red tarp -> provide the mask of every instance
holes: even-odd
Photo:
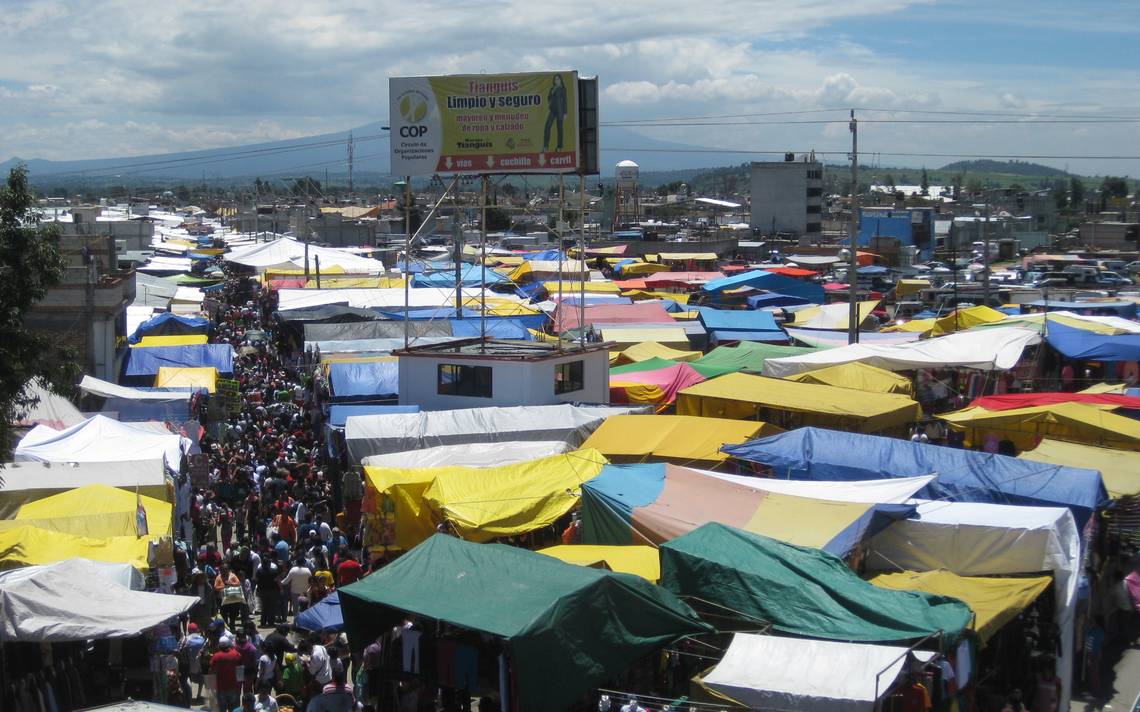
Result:
[[[635,383],[655,385],[662,389],[664,397],[660,402],[668,404],[674,402],[679,391],[702,382],[707,379],[686,363],[680,363],[661,369],[623,373],[611,376],[610,399],[612,403],[626,403],[631,402],[621,384]]]
[[[997,411],[1074,402],[1086,404],[1109,405],[1122,408],[1140,409],[1140,397],[1110,394],[1047,392],[1025,393],[986,396],[975,399],[970,405],[993,411]]]
[[[815,276],[818,273],[809,269],[794,267],[764,267],[763,270],[773,273],[795,278]]]
[[[634,324],[638,323],[673,324],[674,321],[658,301],[629,304],[602,304],[587,306],[585,310],[585,324]],[[555,327],[559,332],[579,328],[580,306],[575,304],[559,305],[555,312]]]
[[[671,284],[678,284],[703,283],[723,278],[725,274],[716,270],[712,272],[661,272],[655,273],[645,278],[645,283],[649,288]]]
[[[644,290],[648,288],[644,279],[630,279],[628,280],[615,280],[614,283],[620,290]]]
[[[304,277],[298,277],[296,278],[289,278],[271,279],[269,282],[269,289],[300,289],[305,288],[307,281]]]
[[[850,285],[846,284],[836,283],[827,283],[823,285],[824,290],[831,291],[846,290],[850,288]]]

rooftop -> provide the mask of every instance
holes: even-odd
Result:
[[[576,354],[609,350],[611,344],[603,343],[587,344],[584,348],[580,345],[567,343],[559,344],[514,340],[507,340],[475,337],[450,341],[444,343],[410,347],[406,349],[392,351],[393,355],[403,357],[416,357],[420,356],[435,357],[441,356],[467,358],[525,361],[536,361]]]

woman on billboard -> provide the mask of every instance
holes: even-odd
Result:
[[[552,124],[557,123],[557,144],[556,151],[561,151],[563,147],[563,132],[564,122],[567,111],[567,95],[561,74],[554,74],[552,85],[547,95],[548,109],[549,113],[544,128],[544,153],[548,151]]]

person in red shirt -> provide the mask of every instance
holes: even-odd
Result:
[[[339,553],[340,561],[336,568],[337,586],[339,588],[353,583],[359,580],[363,575],[363,567],[344,549],[340,555]]]
[[[297,524],[287,510],[283,510],[276,515],[273,521],[279,535],[291,544],[296,544],[297,538]]]
[[[240,704],[241,684],[238,679],[238,669],[242,667],[242,654],[234,648],[233,643],[229,636],[222,636],[219,642],[219,650],[210,657],[210,670],[216,677],[216,692],[219,709],[227,711],[233,710]]]

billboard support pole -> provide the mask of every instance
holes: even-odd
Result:
[[[585,174],[579,174],[579,257],[585,268],[586,248],[585,225],[585,208],[586,204],[585,193]],[[580,325],[584,325],[585,321],[586,292],[585,281],[585,274],[580,276],[579,285],[580,289],[579,300]],[[586,343],[585,330],[580,328],[580,346],[584,351]]]
[[[558,240],[559,267],[558,274],[558,304],[557,308],[560,314],[564,308],[563,291],[563,278],[565,258],[565,251],[563,242],[564,202],[564,177],[559,174],[559,197],[558,216],[556,220],[555,230]],[[565,324],[564,318],[559,330],[559,351],[562,351],[562,328]],[[580,322],[579,329],[584,328]]]
[[[410,175],[405,177],[405,194],[404,198],[405,208],[405,239],[403,272],[404,280],[404,349],[409,348],[410,342],[409,302],[410,298],[410,252],[412,237],[412,232],[410,220],[411,215],[412,189],[412,179]]]
[[[486,275],[487,214],[487,208],[489,177],[485,173],[482,177],[480,229],[480,283],[481,287],[480,298],[481,313],[480,320],[481,348],[486,350],[486,291],[487,287],[485,279]]]
[[[453,249],[454,271],[455,303],[455,319],[463,319],[462,306],[463,300],[462,283],[463,249],[464,245],[463,232],[463,218],[457,205],[453,218]]]

